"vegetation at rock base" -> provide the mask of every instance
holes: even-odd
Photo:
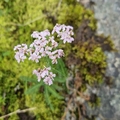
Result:
[[[106,76],[105,73],[107,65],[106,59],[107,59],[105,54],[103,53],[106,51],[116,51],[116,48],[115,50],[114,45],[111,40],[110,37],[105,37],[102,35],[96,35],[96,31],[90,28],[88,19],[87,21],[86,19],[80,26],[76,32],[75,36],[75,40],[73,44],[71,46],[65,47],[64,48],[66,52],[66,54],[65,61],[68,69],[69,69],[71,76],[67,81],[67,87],[69,90],[69,96],[67,102],[67,112],[65,112],[62,118],[62,120],[64,120],[66,114],[70,112],[72,112],[72,114],[74,114],[75,119],[76,117],[80,119],[81,119],[81,115],[82,116],[88,120],[95,119],[93,115],[92,117],[94,118],[90,118],[89,116],[87,116],[84,103],[85,101],[88,102],[91,107],[99,106],[100,104],[100,100],[97,96],[96,93],[89,93],[88,89],[91,88],[98,88],[101,83],[103,83],[107,84],[107,80],[108,82],[110,80],[109,76]],[[68,108],[73,104],[77,107],[74,107],[74,110]],[[83,110],[82,111],[82,112],[79,111]],[[77,114],[76,112],[77,110]]]
[[[71,64],[73,66],[74,64],[75,69],[77,69],[79,71],[80,75],[85,83],[87,83],[91,85],[94,84],[98,84],[103,81],[103,76],[105,75],[106,65],[107,65],[106,61],[106,57],[104,53],[104,51],[110,51],[115,50],[113,45],[112,42],[110,44],[110,39],[111,38],[107,37],[96,35],[96,32],[89,27],[88,22],[89,21],[84,21],[82,25],[79,27],[77,31],[75,40],[72,46],[68,48],[70,49],[70,51],[66,50],[67,51],[66,55],[66,64],[68,64],[68,68]]]

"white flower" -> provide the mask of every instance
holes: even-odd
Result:
[[[41,75],[40,70],[33,70],[33,74],[34,74],[37,76],[38,80],[39,83],[41,79]]]
[[[55,32],[59,34],[62,28],[62,25],[58,24],[56,24],[53,29],[52,34],[56,33]]]
[[[42,70],[41,71],[41,77],[43,78],[49,74],[49,70],[51,70],[50,66],[49,68],[47,68],[46,67]]]
[[[30,54],[29,60],[35,61],[37,63],[40,61],[38,60],[42,57],[37,53],[35,52],[32,54]]]
[[[56,41],[52,40],[51,43],[52,41],[52,47],[55,48],[59,45],[58,44]]]
[[[51,85],[52,83],[53,85],[53,82],[50,77],[45,77],[45,79],[43,80],[45,84]]]
[[[54,28],[53,29],[52,34],[56,33],[55,32],[59,35],[56,36],[60,37],[61,41],[62,39],[64,44],[65,43],[67,42],[70,43],[75,40],[74,39],[74,38],[70,36],[74,35],[73,28],[72,26],[67,26],[63,24],[64,25],[56,24]]]
[[[39,32],[38,31],[34,31],[31,35],[31,37],[35,38],[39,38],[40,36],[39,37]]]
[[[25,53],[26,55],[27,53],[27,45],[25,44],[21,44],[23,45],[18,45],[14,47],[14,51],[16,51],[15,54],[15,58],[19,64],[20,61],[24,61],[24,59],[26,59]]]
[[[64,53],[62,49],[58,49],[60,50],[57,50],[58,54],[57,57],[60,58],[60,57],[64,56]]]
[[[40,70],[41,69],[35,70],[33,70],[33,75],[34,73],[37,77],[39,82],[42,78],[44,83],[45,81],[45,85],[46,84],[50,85],[54,83],[53,82],[52,80],[54,80],[54,78],[56,75],[49,71],[52,69],[49,67],[48,68],[44,67],[44,69]]]
[[[53,80],[54,77],[56,77],[56,74],[53,74],[51,71],[49,74],[49,77]]]
[[[50,33],[48,29],[47,29],[43,31],[38,34],[43,38],[41,39],[46,39],[46,36],[50,36]]]
[[[15,58],[19,64],[22,60],[23,63],[24,59],[26,59],[26,55],[25,57],[24,53],[16,52],[15,57]]]

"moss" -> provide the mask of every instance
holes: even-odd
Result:
[[[75,3],[77,4],[70,3],[72,4],[68,4],[66,1],[66,4],[62,4],[61,7],[61,8],[58,14],[58,22],[61,23],[62,23],[74,26],[75,31],[81,24],[84,20],[88,20],[90,21],[89,25],[92,29],[96,29],[96,19],[94,18],[94,14],[91,10],[85,9],[82,5]]]
[[[75,71],[77,70],[82,80],[82,85],[80,89],[83,91],[86,87],[86,84],[88,84],[91,86],[95,86],[100,84],[103,82],[104,82],[106,68],[107,66],[106,57],[104,53],[104,51],[113,51],[115,50],[111,39],[109,38],[111,37],[105,37],[102,35],[96,35],[96,31],[91,29],[88,21],[84,21],[78,29],[76,33],[75,40],[74,42],[69,49],[65,48],[66,54],[67,55],[65,59],[66,61],[66,63],[69,69],[71,69],[70,65],[71,66],[72,65],[74,66],[74,70]],[[75,74],[76,74],[75,72],[74,73]]]
[[[33,4],[33,0],[26,0],[21,2],[21,0],[15,0],[14,2],[10,0],[7,2],[3,0],[1,1],[0,2],[0,9],[2,12],[2,16],[0,13],[0,26],[1,30],[0,37],[0,55],[1,53],[0,60],[0,88],[0,108],[3,108],[2,110],[0,109],[0,116],[17,110],[18,109],[22,109],[26,108],[26,106],[25,101],[26,103],[25,95],[24,93],[27,87],[27,83],[19,78],[22,76],[26,76],[33,77],[32,74],[32,70],[39,67],[42,63],[43,66],[43,62],[36,64],[30,61],[26,61],[23,63],[19,64],[15,61],[14,57],[14,53],[13,49],[15,45],[23,43],[27,43],[30,44],[32,40],[30,36],[30,35],[33,31],[37,30],[41,31],[42,30],[51,28],[54,24],[48,20],[46,16],[43,12],[44,7],[49,1],[44,2],[44,5],[42,0],[35,0]],[[58,2],[51,1],[50,4],[53,4]],[[45,107],[45,108],[42,109],[46,109],[46,105],[42,107]],[[30,103],[28,107],[32,107],[30,105]],[[12,116],[11,118],[8,119],[12,119]],[[38,103],[40,102],[39,100]]]
[[[34,113],[37,117],[36,119],[39,120],[44,120],[42,119],[49,120],[58,120],[60,119],[62,114],[61,111],[63,111],[63,108],[62,107],[64,102],[60,100],[59,100],[56,98],[51,98],[51,100],[53,107],[53,111],[51,111],[50,107],[47,105],[45,101],[46,101],[44,98],[43,93],[38,93],[40,94],[34,94],[36,95],[30,96],[32,95],[27,95],[26,98],[26,105],[30,107],[35,107],[37,108],[33,111]],[[33,97],[33,96],[34,96],[34,99]]]
[[[9,120],[19,120],[19,117],[15,114],[11,116],[10,115]]]

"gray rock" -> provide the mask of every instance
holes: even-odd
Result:
[[[104,33],[104,35],[107,35],[105,36],[110,35],[112,37],[113,41],[114,42],[116,47],[120,50],[120,24],[119,25],[120,17],[120,0],[91,0],[97,4],[94,6],[94,10],[96,19],[98,19],[98,28],[97,30],[98,34]]]
[[[94,9],[95,16],[98,21],[97,24],[97,32],[98,34],[102,34],[102,33],[106,36],[110,35],[115,45],[115,46],[118,50],[118,52],[109,52],[105,51],[105,55],[107,56],[107,61],[108,65],[106,71],[106,76],[112,77],[113,81],[113,85],[111,87],[106,85],[104,84],[106,83],[101,84],[97,89],[89,86],[87,86],[88,90],[92,93],[95,93],[100,99],[101,100],[100,107],[91,108],[86,102],[84,103],[86,107],[86,109],[88,116],[94,115],[98,116],[96,118],[96,120],[120,120],[120,0],[86,0],[88,2],[92,1],[95,2]],[[83,1],[85,0],[82,0]]]

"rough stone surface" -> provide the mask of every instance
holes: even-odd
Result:
[[[116,48],[120,50],[120,0],[93,0],[91,1],[95,2],[94,8],[95,16],[98,21],[97,27],[98,25],[98,31],[97,29],[98,34],[101,34],[102,33],[107,36],[110,35],[113,40],[113,41],[115,44]]]
[[[91,108],[87,103],[85,104],[87,112],[87,114],[90,118],[92,115],[97,116],[96,119],[99,120],[120,120],[120,52],[114,53],[116,52],[105,52],[106,56],[107,56],[107,60],[108,66],[106,70],[106,76],[107,76],[111,77],[112,81],[113,81],[111,85],[107,85],[104,83],[100,85],[96,90],[96,88],[92,88],[89,86],[87,87],[89,91],[90,91],[96,94],[100,99],[101,100],[100,105],[99,107]]]
[[[110,35],[113,40],[113,41],[115,45],[118,50],[118,53],[113,53],[115,52],[109,53],[104,53],[106,54],[108,59],[107,60],[108,66],[106,71],[106,75],[109,76],[111,76],[114,82],[112,88],[110,88],[106,86],[101,86],[101,90],[99,91],[98,96],[100,96],[101,100],[102,100],[100,109],[99,113],[105,118],[109,120],[119,120],[120,118],[120,81],[120,22],[120,0],[91,0],[93,1],[97,4],[94,7],[95,16],[98,20],[98,27],[97,31],[99,35],[100,34],[102,33],[107,36],[108,35]]]
[[[106,70],[106,76],[108,76],[112,78],[113,84],[110,86],[103,84],[98,88],[97,88],[96,92],[97,96],[101,99],[101,103],[100,107],[92,108],[91,109],[87,103],[86,104],[87,112],[88,116],[96,115],[96,120],[120,120],[120,0],[89,0],[89,2],[91,1],[95,2],[95,6],[91,8],[94,10],[95,16],[98,21],[97,26],[97,33],[99,34],[103,34],[106,36],[110,35],[115,45],[118,50],[118,52],[105,52],[107,59],[108,66]],[[87,5],[89,8],[88,2]],[[90,89],[94,89],[96,88],[92,88]],[[86,5],[85,6],[86,8]]]

